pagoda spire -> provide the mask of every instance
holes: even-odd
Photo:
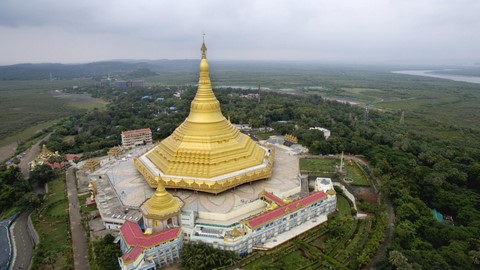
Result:
[[[189,122],[204,123],[219,122],[225,119],[221,112],[220,104],[213,92],[209,75],[209,65],[206,57],[206,53],[207,49],[204,40],[203,40],[201,48],[202,54],[200,65],[200,71],[197,92],[194,99],[191,104],[190,113],[187,119]]]
[[[206,53],[207,49],[205,43],[205,33],[203,33],[203,40],[201,48],[202,54],[202,59],[206,59]]]

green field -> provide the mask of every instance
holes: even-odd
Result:
[[[40,81],[3,81],[0,85],[0,109],[3,113],[0,116],[0,146],[4,146],[19,141],[24,141],[31,137],[38,131],[49,127],[55,124],[61,118],[94,108],[104,108],[105,102],[90,97],[86,95],[60,95],[61,91],[54,91],[66,88],[70,88],[75,85],[92,84],[91,80],[58,80],[50,81],[42,80]]]
[[[368,179],[356,162],[352,162],[351,165],[347,162],[345,166],[346,172],[347,172],[346,177],[351,179],[353,180],[352,185],[363,186],[370,186],[370,183]]]
[[[320,176],[324,176],[333,175],[335,172],[335,165],[339,164],[339,160],[338,160],[334,158],[301,158],[300,161],[300,171],[303,172],[307,173],[316,174]]]

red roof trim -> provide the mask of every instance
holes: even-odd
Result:
[[[129,221],[125,221],[120,230],[121,233],[125,242],[129,246],[137,246],[147,248],[158,245],[164,242],[172,240],[178,237],[180,232],[180,228],[173,228],[158,232],[150,235],[144,235],[140,228],[136,223]]]
[[[285,204],[285,202],[278,197],[276,196],[272,193],[267,192],[265,191],[263,195],[266,198],[274,202],[278,205],[280,206],[284,206]]]
[[[295,211],[300,208],[307,206],[324,198],[328,195],[321,191],[319,191],[301,199],[297,200],[273,210],[264,213],[247,220],[247,224],[253,229],[276,219],[285,215],[286,213]]]
[[[137,246],[138,247],[135,247],[128,252],[122,255],[122,260],[124,264],[127,264],[133,261],[138,258],[138,257],[141,253],[142,252],[142,248]]]
[[[80,158],[84,155],[82,154],[67,154],[66,153],[65,158],[70,161],[75,159],[76,158]]]
[[[51,167],[53,169],[57,168],[61,168],[69,164],[68,162],[64,162],[58,163],[59,162],[56,162],[52,163],[47,163],[47,165]]]

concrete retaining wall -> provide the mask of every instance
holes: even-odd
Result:
[[[333,182],[332,181],[333,185],[340,187],[342,189],[343,193],[352,203],[355,210],[357,210],[356,204],[355,202],[355,198],[353,194],[349,192],[345,186],[341,183],[337,182]]]

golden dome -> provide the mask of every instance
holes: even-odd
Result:
[[[160,142],[154,150],[146,154],[149,160],[161,173],[157,175],[147,172],[147,166],[136,163],[138,169],[147,179],[155,178],[162,181],[166,187],[194,189],[208,192],[217,193],[243,183],[265,178],[271,175],[271,163],[267,166],[269,154],[267,149],[260,147],[246,135],[239,132],[222,114],[219,102],[213,92],[209,75],[209,67],[206,57],[206,45],[202,43],[202,58],[200,64],[200,73],[197,94],[191,103],[189,115],[179,127],[167,138]],[[216,181],[211,181],[212,178],[228,174],[237,172],[236,178],[216,188],[212,188]],[[261,170],[251,170],[240,175],[238,172],[260,165],[265,165]],[[197,181],[200,177],[204,181]]]
[[[182,203],[165,190],[164,186],[160,182],[157,186],[156,192],[141,206],[142,213],[146,216],[153,219],[165,219],[174,216],[178,215],[184,203]]]

